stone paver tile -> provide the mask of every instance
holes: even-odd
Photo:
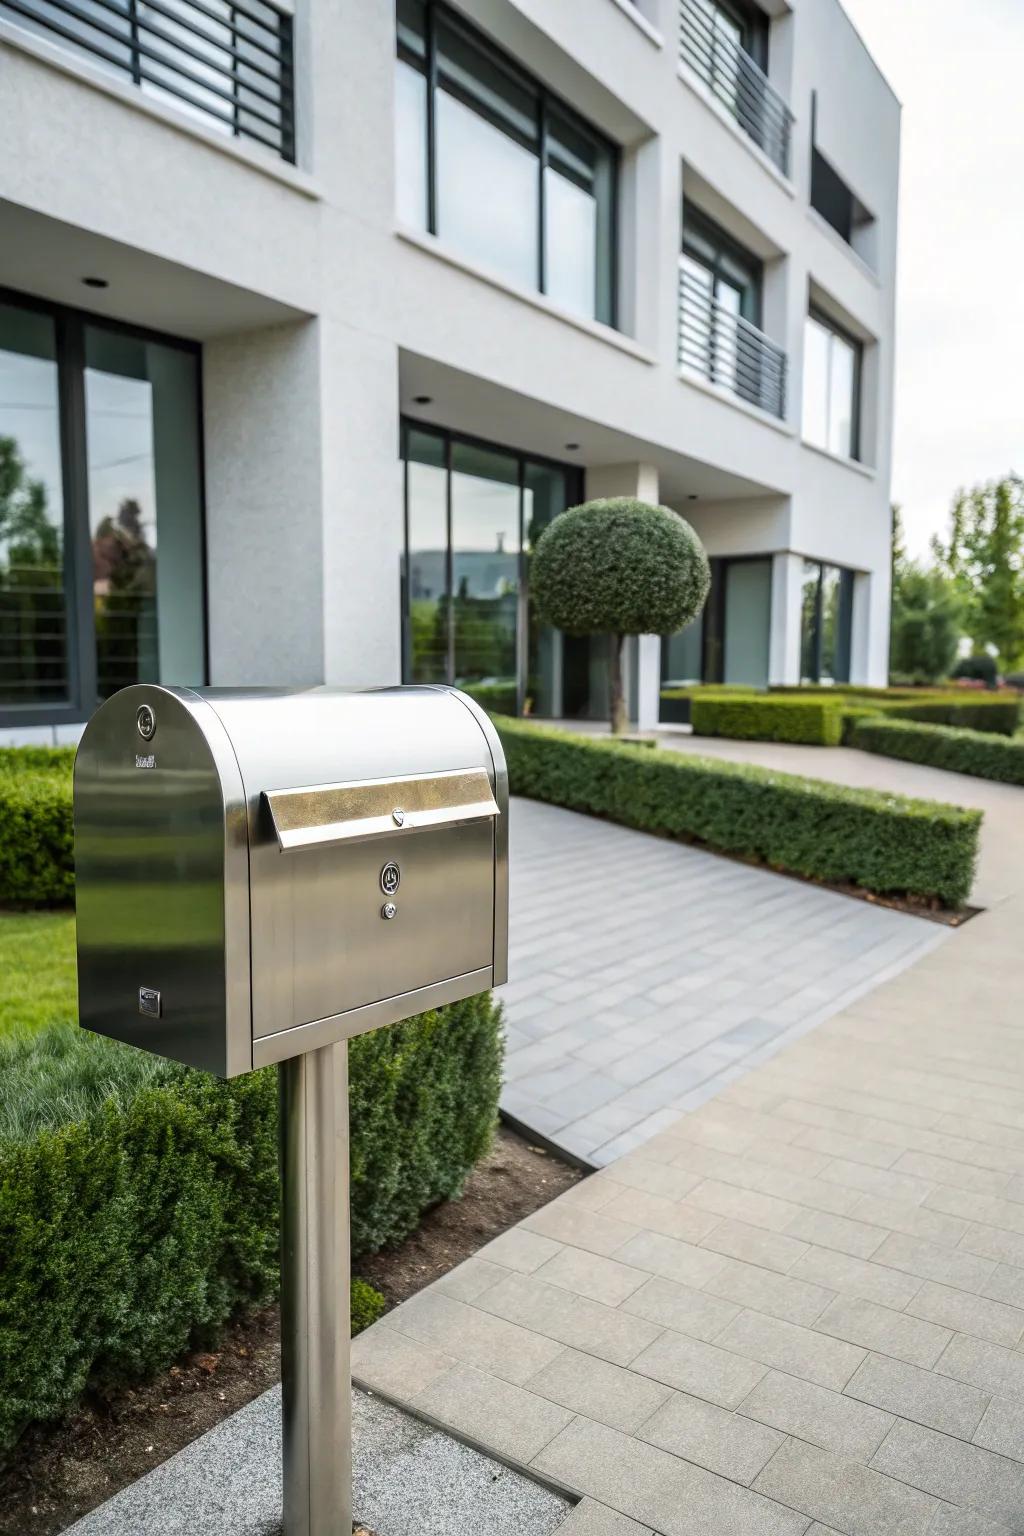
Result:
[[[737,1411],[788,1434],[855,1461],[867,1462],[878,1448],[895,1421],[891,1414],[805,1380],[773,1370],[754,1389]]]
[[[991,1520],[985,1515],[964,1509],[961,1505],[948,1505],[940,1505],[928,1536],[1017,1536],[1019,1526],[1011,1528]]]
[[[1024,1465],[982,1448],[916,1424],[898,1421],[873,1459],[873,1467],[947,1501],[978,1509],[992,1518],[1018,1525],[1024,1506]]]
[[[477,1257],[510,1270],[530,1274],[558,1253],[563,1245],[551,1239],[517,1226],[509,1229],[478,1250]]]
[[[822,1174],[824,1180],[837,1183],[862,1193],[893,1201],[919,1204],[934,1186],[926,1180],[889,1169],[881,1169],[847,1159],[834,1159]]]
[[[864,1350],[842,1340],[828,1337],[821,1333],[746,1310],[719,1335],[719,1344],[761,1364],[802,1378],[840,1392],[864,1357]]]
[[[564,1346],[529,1329],[518,1326],[433,1290],[426,1290],[411,1298],[388,1316],[388,1323],[393,1329],[453,1356],[460,1361],[513,1383],[520,1384],[559,1353]]]
[[[851,1213],[858,1220],[931,1242],[956,1247],[968,1230],[968,1223],[958,1218],[953,1218],[914,1203],[869,1194],[862,1197]]]
[[[963,1335],[955,1335],[935,1367],[938,1372],[977,1387],[984,1392],[1018,1398],[1024,1396],[1024,1354]]]
[[[649,1278],[649,1272],[616,1260],[589,1253],[579,1249],[566,1247],[562,1249],[535,1273],[538,1279],[563,1288],[576,1294],[615,1307]]]
[[[939,1184],[977,1193],[1002,1193],[1008,1182],[1008,1174],[924,1152],[909,1151],[904,1153],[894,1166],[897,1171],[904,1171],[935,1184]]]
[[[871,1258],[888,1234],[886,1229],[872,1226],[854,1219],[829,1213],[804,1209],[799,1211],[785,1229],[789,1234],[821,1247],[830,1248],[851,1256],[866,1259]]]
[[[424,1344],[388,1327],[386,1322],[379,1322],[352,1340],[351,1362],[353,1379],[366,1388],[405,1402],[457,1365],[454,1356]]]
[[[706,1342],[711,1342],[740,1312],[741,1308],[706,1292],[681,1285],[662,1276],[655,1276],[623,1302],[619,1310]]]
[[[622,1366],[626,1365],[658,1336],[661,1330],[657,1324],[581,1296],[532,1276],[511,1274],[479,1297],[476,1304],[482,1309],[558,1341]]]
[[[928,1368],[932,1368],[952,1336],[950,1330],[859,1297],[840,1296],[826,1308],[815,1324],[815,1329],[833,1336],[906,1362]]]
[[[732,1258],[743,1260],[782,1273],[788,1273],[807,1251],[808,1245],[791,1236],[766,1231],[735,1220],[723,1219],[702,1242],[701,1246]]]
[[[775,1232],[783,1231],[800,1212],[801,1208],[790,1201],[709,1178],[699,1184],[688,1194],[686,1203],[720,1216],[737,1220]]]
[[[606,1176],[613,1181],[627,1187],[674,1200],[680,1200],[702,1181],[699,1175],[663,1162],[650,1160],[640,1154],[631,1154],[612,1163],[607,1167]]]
[[[991,1194],[979,1194],[972,1191],[939,1186],[927,1198],[926,1205],[932,1209],[1024,1236],[1024,1204]]]
[[[566,1189],[558,1198],[559,1204],[571,1204],[587,1210],[600,1211],[610,1205],[619,1196],[619,1186],[599,1174],[592,1174]]]
[[[666,1536],[789,1536],[805,1536],[807,1517],[660,1449],[583,1419],[578,1419],[533,1459],[534,1471],[630,1514]]]
[[[642,1233],[617,1251],[616,1258],[622,1263],[699,1288],[721,1270],[721,1260],[704,1246],[695,1246],[658,1233]]]
[[[646,1377],[582,1352],[569,1348],[531,1377],[527,1383],[528,1389],[574,1412],[629,1433],[634,1433],[670,1397],[670,1389]]]
[[[806,1326],[812,1324],[836,1294],[834,1290],[803,1280],[730,1258],[719,1272],[706,1283],[705,1290],[739,1305],[790,1322]]]
[[[893,1233],[877,1248],[873,1256],[876,1263],[969,1291],[981,1292],[992,1274],[993,1265],[991,1261],[960,1250],[952,1250],[898,1233]]]
[[[435,1281],[438,1290],[460,1301],[473,1302],[485,1291],[511,1273],[507,1269],[479,1258],[472,1257]]]
[[[954,1289],[930,1281],[925,1283],[906,1309],[908,1313],[962,1333],[1009,1347],[1016,1347],[1024,1335],[1024,1309]]]
[[[655,1536],[648,1527],[642,1526],[628,1517],[586,1496],[577,1503],[567,1517],[558,1527],[553,1536]]]
[[[639,1438],[725,1477],[749,1485],[784,1441],[785,1436],[773,1429],[697,1398],[674,1392],[637,1433]]]
[[[978,1224],[970,1226],[967,1234],[961,1241],[961,1248],[978,1259],[1010,1264],[1024,1270],[1024,1235],[1009,1231]],[[987,1289],[987,1281],[985,1287],[961,1286],[966,1289]],[[958,1281],[951,1281],[955,1284],[962,1284]]]
[[[763,1367],[735,1353],[668,1331],[632,1361],[631,1369],[669,1386],[727,1408],[736,1408],[765,1374]]]
[[[639,1227],[611,1217],[604,1211],[594,1212],[556,1200],[530,1214],[523,1223],[525,1230],[540,1234],[562,1244],[586,1250],[604,1256],[610,1256],[638,1233]]]
[[[992,1400],[973,1436],[973,1443],[1020,1462],[1024,1462],[1024,1401],[997,1398]]]
[[[931,1522],[938,1506],[935,1498],[864,1466],[796,1440],[788,1440],[755,1481],[755,1489],[852,1536],[931,1536]]]
[[[573,1420],[569,1411],[530,1391],[464,1365],[460,1365],[419,1392],[411,1402],[414,1409],[489,1450],[526,1465]]]
[[[989,1401],[988,1394],[962,1382],[879,1354],[870,1354],[846,1385],[845,1395],[899,1416],[963,1439],[971,1439]]]
[[[987,1298],[1000,1301],[1024,1310],[1024,1269],[1010,1264],[999,1264],[983,1291]]]
[[[797,1138],[793,1145],[807,1147],[814,1151],[883,1168],[891,1167],[898,1159],[903,1149],[846,1133],[822,1128],[807,1128]]]
[[[792,1276],[810,1281],[843,1294],[862,1296],[897,1309],[902,1309],[921,1287],[921,1278],[873,1262],[860,1260],[834,1251],[815,1247],[810,1249],[793,1267]]]
[[[629,1189],[613,1184],[616,1193],[603,1210],[608,1216],[633,1222],[636,1226],[697,1245],[718,1223],[720,1218],[709,1212],[695,1208],[685,1203],[635,1189]]]

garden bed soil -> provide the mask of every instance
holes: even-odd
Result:
[[[152,1382],[102,1400],[91,1400],[57,1426],[30,1429],[0,1471],[0,1536],[55,1536],[122,1488],[141,1477],[278,1381],[280,1369],[279,1317],[276,1305],[250,1312],[227,1327],[215,1351],[195,1351]],[[470,1176],[461,1200],[446,1202],[428,1213],[417,1232],[397,1247],[359,1262],[355,1271],[384,1294],[390,1309],[466,1259],[482,1245],[579,1180],[581,1172],[502,1126],[492,1149]]]

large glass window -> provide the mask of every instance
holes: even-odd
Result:
[[[803,415],[803,436],[806,441],[840,456],[855,459],[860,457],[859,428],[862,346],[816,311],[808,315],[805,326]]]
[[[469,257],[521,286],[540,290],[571,312],[614,324],[614,207],[617,156],[613,146],[437,0],[397,0],[396,197],[399,218],[441,237]]]
[[[73,312],[10,302],[0,305],[0,706],[6,723],[85,719],[98,701],[136,680],[199,684],[205,677],[201,470],[197,350],[89,320]]]
[[[412,682],[450,682],[466,689],[488,707],[502,711],[562,715],[564,706],[563,637],[539,621],[528,594],[529,553],[550,520],[582,497],[578,474],[568,468],[527,458],[493,446],[408,423],[403,428],[407,540],[404,564],[405,678]]]
[[[814,561],[804,560],[801,636],[801,681],[809,683],[848,683],[850,679],[854,571]]]

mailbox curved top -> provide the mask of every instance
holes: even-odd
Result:
[[[445,687],[413,686],[373,689],[188,689],[137,684],[102,704],[83,733],[74,768],[80,1011],[83,1026],[228,1077],[485,989],[507,979],[508,778],[500,742],[488,716],[466,695]]]

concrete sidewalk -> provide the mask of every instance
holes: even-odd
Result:
[[[511,805],[510,983],[500,990],[508,1024],[503,1110],[580,1159],[599,1166],[633,1149],[772,1054],[950,937],[948,928],[706,852],[549,805],[517,799]]]
[[[591,1530],[683,1536],[1004,1536],[1024,1530],[1024,1000],[1020,936],[1024,925],[1024,793],[844,753],[893,787],[986,806],[981,885],[993,907],[924,958],[494,1242],[454,1272],[392,1313],[355,1343],[358,1379],[486,1449],[617,1513],[596,1517]],[[820,768],[844,769],[835,753],[810,753]]]

